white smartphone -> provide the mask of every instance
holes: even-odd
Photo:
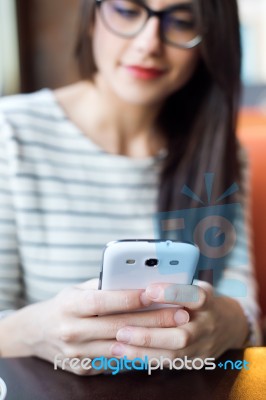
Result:
[[[186,242],[179,242],[168,240],[155,240],[143,239],[139,240],[133,239],[128,240],[121,240],[108,243],[103,251],[102,268],[99,279],[99,289],[108,290],[145,289],[149,284],[162,282],[166,283],[181,284],[192,284],[200,253],[199,248],[194,244]],[[160,306],[158,303],[153,306]]]

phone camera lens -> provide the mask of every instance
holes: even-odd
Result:
[[[158,265],[158,259],[152,258],[151,259],[147,259],[145,262],[145,265],[149,267],[154,267]]]

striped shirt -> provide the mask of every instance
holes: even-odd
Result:
[[[65,287],[98,277],[101,265],[102,251],[107,242],[127,238],[157,238],[154,223],[160,171],[164,154],[160,153],[156,156],[143,159],[134,159],[129,157],[107,153],[84,135],[66,115],[50,89],[45,89],[29,95],[18,95],[0,99],[0,310],[13,309],[52,297]],[[256,286],[253,274],[252,261],[243,265],[226,269],[218,283],[216,289],[222,294],[226,292],[223,283],[225,278],[239,279],[249,288],[246,297],[237,299],[243,307],[249,311],[254,323],[258,315],[258,308],[256,300]],[[247,248],[247,242],[243,240],[239,245]],[[239,217],[238,223],[244,225],[245,221]],[[237,248],[234,254],[234,258],[241,249]]]

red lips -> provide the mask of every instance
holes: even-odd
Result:
[[[155,79],[161,77],[164,73],[166,71],[154,68],[146,68],[139,66],[131,65],[133,66],[126,66],[126,68],[130,74],[131,73],[134,76],[141,79]]]

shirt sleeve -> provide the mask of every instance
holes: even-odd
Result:
[[[249,337],[245,345],[259,346],[262,342],[262,338],[259,321],[260,319],[260,308],[258,304],[258,288],[256,280],[254,264],[253,247],[252,222],[251,213],[251,191],[250,178],[251,174],[246,153],[241,147],[240,151],[241,171],[242,171],[241,178],[243,182],[243,193],[241,197],[241,208],[236,212],[236,216],[234,222],[238,238],[228,260],[227,266],[224,270],[222,276],[216,284],[215,289],[218,294],[226,295],[233,298],[238,301],[243,310],[248,322],[250,330]]]
[[[20,305],[22,285],[19,250],[17,236],[14,202],[12,194],[12,158],[12,140],[13,134],[11,126],[7,122],[3,114],[0,112],[0,312],[4,310],[2,315],[7,315],[6,311],[17,309]]]

